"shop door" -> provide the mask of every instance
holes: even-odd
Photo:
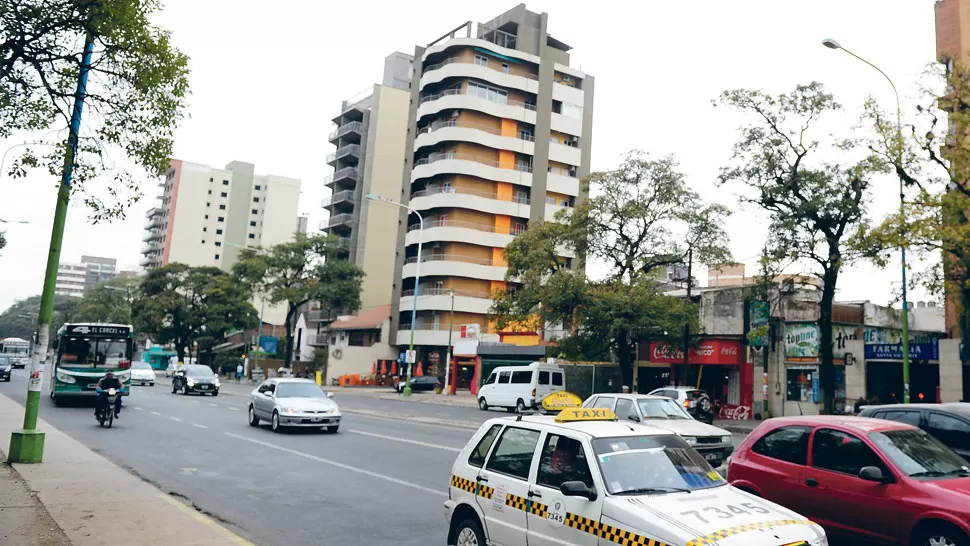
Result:
[[[937,388],[939,385],[939,364],[919,364],[911,363],[910,370],[911,402],[916,403],[937,403]]]
[[[874,404],[902,403],[903,397],[902,362],[893,362],[867,361],[866,372],[866,392],[869,402]]]

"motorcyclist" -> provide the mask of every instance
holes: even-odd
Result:
[[[107,393],[108,389],[114,389],[118,392],[115,401],[115,407],[114,409],[116,418],[120,416],[122,397],[120,393],[122,386],[120,381],[113,373],[109,371],[97,382],[97,392],[98,396],[96,404],[95,415],[97,415],[99,410],[103,409],[107,402]]]

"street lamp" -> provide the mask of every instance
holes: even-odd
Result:
[[[902,347],[904,394],[904,403],[910,403],[910,392],[909,375],[910,369],[908,307],[907,290],[905,241],[901,238],[900,250],[901,254],[902,300]],[[821,43],[826,47],[832,49],[840,49],[853,57],[878,71],[889,83],[894,93],[896,102],[896,158],[901,168],[903,160],[903,155],[900,100],[896,87],[890,77],[881,69],[867,60],[846,49],[834,39],[826,38]],[[901,226],[905,228],[904,191],[904,182],[900,173],[899,178],[899,190],[900,202],[899,209]]]
[[[370,200],[379,201],[405,209],[417,216],[419,220],[419,229],[417,258],[415,272],[414,294],[411,321],[411,326],[409,348],[409,354],[414,354],[416,359],[416,353],[414,353],[414,334],[416,326],[416,315],[420,282],[420,265],[422,258],[422,252],[423,230],[424,225],[422,215],[416,210],[408,205],[402,204],[386,198],[372,194],[367,194],[366,198]],[[402,392],[403,396],[410,396],[412,392],[411,387],[411,377],[412,363],[408,362],[405,386]]]

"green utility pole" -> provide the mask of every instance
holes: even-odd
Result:
[[[94,47],[94,36],[87,34],[79,75],[62,173],[62,179],[58,191],[45,277],[38,320],[38,341],[34,349],[30,370],[23,428],[12,433],[8,451],[8,463],[42,463],[45,434],[37,430],[37,424],[40,394],[44,380],[44,372],[47,356],[54,299],[54,291],[67,211],[71,189],[73,171],[89,70]]]

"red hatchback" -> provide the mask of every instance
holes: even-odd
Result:
[[[911,546],[970,546],[970,464],[924,431],[902,423],[859,417],[826,416],[770,418],[748,435],[736,450],[729,463],[728,477],[732,485],[782,505],[821,524],[829,536],[848,539],[850,544],[887,544]]]

